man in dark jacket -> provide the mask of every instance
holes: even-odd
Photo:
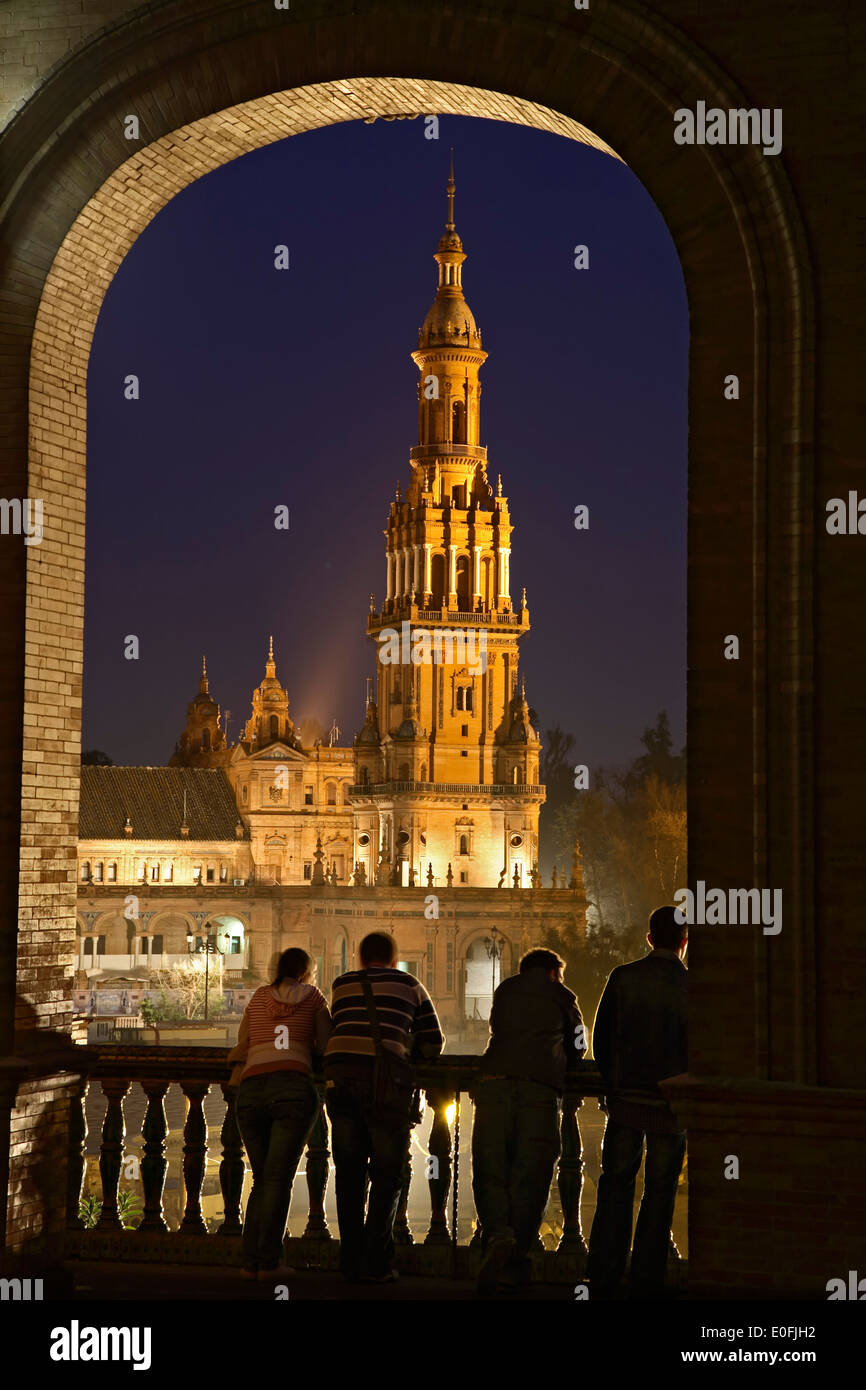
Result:
[[[513,1289],[529,1281],[530,1252],[538,1236],[560,1147],[560,1102],[567,1071],[586,1053],[583,1023],[575,995],[562,984],[563,960],[554,952],[538,948],[522,956],[518,974],[502,982],[495,992],[490,1018],[491,1039],[480,1066],[480,1076],[475,1093],[475,1113],[472,1146],[474,1198],[485,1241],[485,1255],[478,1278],[478,1292],[486,1296],[495,1293],[501,1283]]]
[[[635,1231],[631,1267],[632,1296],[659,1296],[662,1292],[677,1185],[685,1154],[686,1138],[658,1086],[658,1081],[687,1071],[687,971],[683,963],[687,942],[687,928],[677,921],[677,909],[667,905],[651,913],[647,939],[652,951],[646,957],[615,968],[609,977],[598,1008],[593,1030],[593,1053],[606,1087],[605,1106],[607,1113],[595,1215],[590,1236],[588,1270],[591,1297],[612,1297],[624,1273],[631,1238],[635,1184],[646,1136],[644,1189]]]

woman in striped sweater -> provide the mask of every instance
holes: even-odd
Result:
[[[295,1173],[319,1110],[319,1098],[311,1077],[313,1047],[322,1054],[333,1026],[325,998],[311,982],[312,958],[300,948],[289,948],[280,956],[273,985],[260,987],[249,1002],[240,1027],[237,1045],[228,1056],[236,1065],[229,1084],[239,1084],[236,1108],[238,1124],[253,1174],[253,1185],[247,1205],[243,1234],[243,1272],[246,1278],[270,1279],[280,1274],[281,1253]]]

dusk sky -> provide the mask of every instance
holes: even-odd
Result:
[[[570,140],[493,121],[442,117],[437,141],[425,139],[423,120],[342,124],[277,143],[223,166],[170,201],[132,248],[108,291],[90,359],[83,747],[100,747],[118,763],[163,765],[171,755],[207,653],[211,693],[230,714],[229,740],[236,740],[263,672],[270,632],[293,719],[337,720],[346,745],[363,723],[365,678],[375,670],[374,648],[364,634],[371,590],[380,605],[385,585],[384,526],[396,485],[409,482],[408,449],[417,442],[416,369],[409,356],[437,285],[433,254],[444,225],[449,145],[455,148],[456,224],[467,254],[462,281],[489,356],[482,370],[482,433],[492,483],[500,472],[513,519],[511,590],[516,606],[525,584],[533,628],[521,645],[521,670],[543,731],[557,724],[576,735],[576,762],[620,764],[637,755],[641,730],[667,708],[677,749],[685,739],[685,549],[688,311],[679,260],[661,215],[637,178],[618,161]],[[590,508],[590,530],[574,530],[574,508],[582,502]],[[140,400],[124,400],[124,377],[140,377]],[[274,246],[289,245],[290,269],[274,269]],[[274,507],[290,507],[289,531],[274,529]],[[589,270],[574,269],[576,244],[589,246]],[[140,659],[123,658],[128,633],[140,638]]]

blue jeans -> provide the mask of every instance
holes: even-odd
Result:
[[[631,1238],[635,1184],[643,1153],[644,1131],[607,1119],[602,1150],[602,1170],[599,1180],[596,1209],[589,1242],[588,1276],[592,1295],[610,1295],[620,1283],[624,1272]],[[686,1146],[686,1133],[647,1133],[643,1191],[632,1247],[631,1284],[634,1292],[658,1294],[663,1287],[678,1178],[682,1169]]]
[[[253,1185],[247,1204],[242,1243],[244,1267],[249,1270],[268,1270],[277,1268],[280,1261],[294,1177],[319,1109],[318,1093],[309,1076],[299,1072],[281,1071],[250,1077],[240,1083],[236,1105],[237,1121],[252,1169]]]
[[[346,1077],[326,1086],[326,1107],[330,1122],[340,1243],[340,1267],[345,1277],[354,1280],[365,1274],[379,1278],[393,1269],[394,1246],[393,1228],[405,1175],[411,1128],[408,1104],[383,1110],[373,1104],[372,1081]],[[370,1188],[367,1202],[368,1165]]]
[[[492,1238],[514,1239],[518,1258],[528,1256],[536,1241],[548,1199],[556,1161],[560,1153],[560,1102],[554,1088],[520,1078],[480,1079],[474,1091],[475,1108],[472,1144],[472,1188],[485,1243]]]

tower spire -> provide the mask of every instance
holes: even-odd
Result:
[[[273,648],[273,636],[271,635],[269,639],[269,649],[266,667],[266,677],[273,679],[275,676],[275,662]]]
[[[209,687],[206,666],[206,658],[203,654],[202,659],[202,669],[200,683],[200,693],[205,694],[209,694]]]
[[[450,158],[449,177],[447,186],[448,208],[448,215],[446,224],[446,228],[449,232],[453,232],[455,228],[454,217],[454,199],[455,189],[454,172],[453,147],[451,147],[450,154]]]

